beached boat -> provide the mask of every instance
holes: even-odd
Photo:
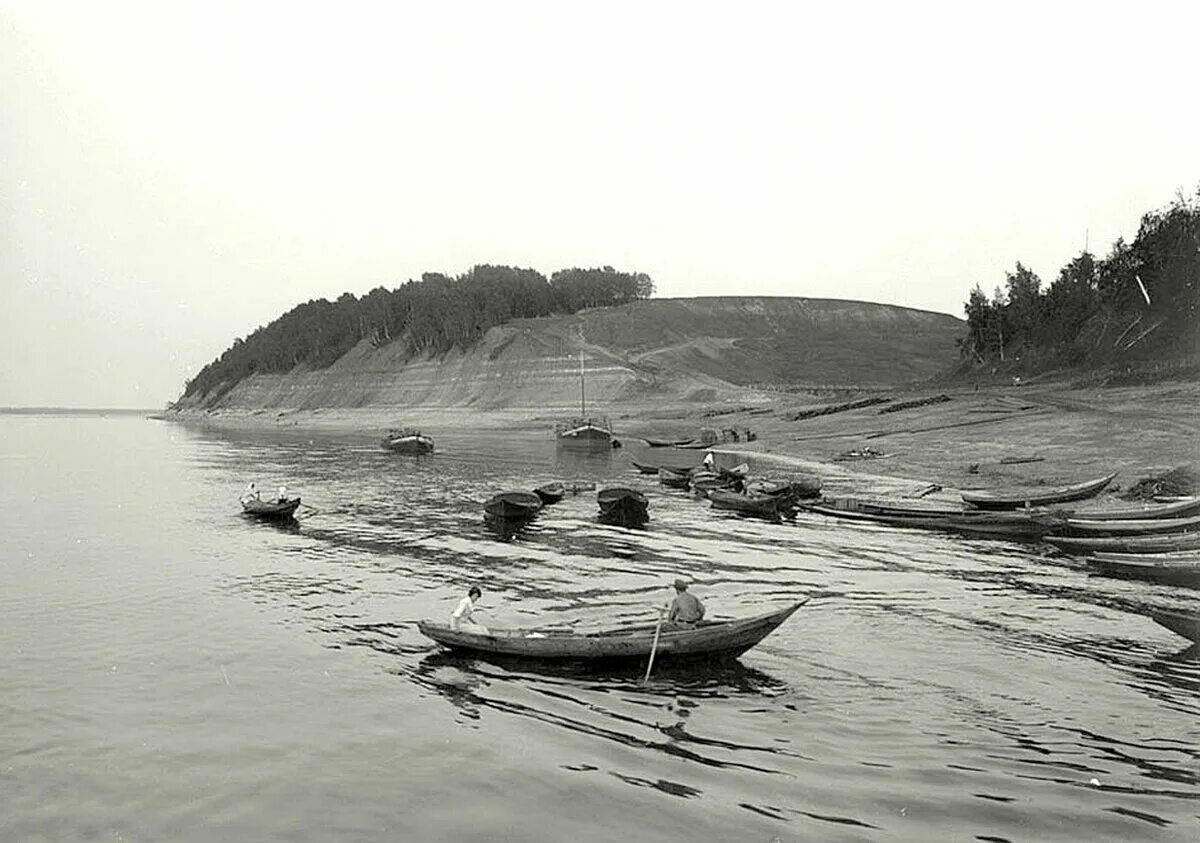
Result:
[[[447,625],[430,621],[420,621],[417,626],[421,633],[446,647],[478,654],[561,661],[568,660],[611,661],[647,659],[653,648],[656,661],[699,659],[704,660],[734,659],[758,643],[781,624],[808,600],[803,600],[773,611],[747,618],[721,621],[706,621],[694,627],[680,628],[663,624],[655,646],[656,623],[644,624],[588,633],[570,633],[548,629],[490,629],[487,635],[451,629]]]
[[[1089,570],[1100,575],[1196,588],[1200,588],[1200,555],[1143,554],[1098,553],[1087,560]]]
[[[794,513],[795,507],[788,497],[765,495],[751,495],[720,489],[712,489],[707,493],[713,508],[734,511],[744,514],[776,519],[785,514]]]
[[[434,449],[434,444],[432,439],[413,429],[404,429],[402,430],[390,430],[381,442],[383,448],[399,453],[419,455],[432,453]]]
[[[643,441],[651,448],[678,447],[682,447],[690,444],[695,440],[691,438],[667,440],[643,437]]]
[[[603,523],[629,527],[639,527],[645,525],[649,519],[648,512],[648,500],[644,494],[635,490],[621,487],[615,487],[599,490],[597,497],[600,510],[600,519]]]
[[[1161,535],[1078,537],[1047,535],[1045,541],[1067,552],[1076,553],[1109,552],[1143,554],[1148,553],[1166,553],[1180,551],[1200,550],[1200,532],[1192,532]]]
[[[1114,509],[1088,510],[1074,510],[1068,514],[1072,517],[1094,521],[1116,520],[1174,519],[1200,515],[1200,497],[1188,497],[1177,500],[1141,506],[1131,506]]]
[[[1036,541],[1061,526],[1062,518],[1042,511],[1028,512],[965,511],[951,514],[895,514],[844,509],[816,504],[800,504],[804,511],[851,520],[912,529],[922,529],[957,533],[961,535],[1021,541]]]
[[[1179,635],[1189,639],[1195,643],[1200,644],[1200,614],[1168,610],[1155,610],[1149,613],[1151,618],[1156,622]]]
[[[1077,517],[1066,517],[1061,535],[1078,536],[1156,535],[1191,532],[1200,529],[1200,515],[1181,518],[1165,518],[1128,520],[1104,519],[1099,520]]]
[[[672,488],[686,489],[690,486],[692,473],[690,469],[677,469],[664,466],[660,466],[658,473],[660,483],[665,486]]]
[[[746,493],[790,498],[794,500],[819,498],[822,482],[819,477],[801,477],[788,480],[780,480],[758,479],[745,482]]]
[[[538,487],[534,490],[535,494],[539,497],[543,505],[547,505],[560,502],[566,493],[566,488],[563,483],[555,481]]]
[[[839,510],[889,516],[950,517],[960,515],[967,511],[963,505],[918,499],[909,499],[845,496],[821,498],[819,505]]]
[[[659,473],[659,466],[639,462],[631,459],[630,461],[632,466],[641,474],[656,475]]]
[[[1045,490],[1035,489],[1008,491],[966,491],[961,494],[962,499],[971,506],[982,509],[1012,509],[1027,507],[1043,506],[1089,498],[1096,495],[1112,482],[1116,475],[1115,472],[1104,477],[1068,486]]]
[[[542,500],[538,495],[532,492],[516,491],[498,493],[488,500],[484,506],[485,514],[492,518],[507,520],[514,520],[534,517],[542,506]]]
[[[296,511],[301,503],[301,497],[296,497],[269,501],[265,501],[254,498],[245,498],[241,500],[244,514],[266,520],[288,520],[293,519]]]

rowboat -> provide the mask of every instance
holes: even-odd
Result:
[[[656,475],[659,473],[659,466],[650,464],[640,463],[631,459],[630,461],[632,466],[641,474]]]
[[[673,488],[681,488],[685,489],[689,487],[691,480],[691,469],[676,469],[665,466],[659,468],[658,476],[661,484]]]
[[[1200,497],[1189,497],[1174,501],[1146,506],[1136,506],[1114,509],[1090,511],[1086,510],[1077,510],[1070,513],[1072,517],[1094,521],[1113,520],[1173,519],[1200,515]]]
[[[1076,537],[1046,535],[1045,541],[1067,552],[1082,553],[1101,551],[1139,554],[1194,550],[1200,549],[1200,532],[1142,536]]]
[[[533,517],[542,507],[542,500],[536,493],[519,491],[497,493],[484,504],[485,514],[489,517],[506,520],[524,519]]]
[[[747,493],[773,496],[793,499],[810,498],[819,497],[822,484],[820,477],[803,477],[795,479],[783,480],[755,479],[745,484]]]
[[[987,491],[966,491],[961,494],[962,499],[973,507],[984,509],[1012,509],[1024,507],[1041,506],[1089,498],[1096,495],[1113,481],[1116,476],[1115,472],[1104,477],[1068,486],[1047,490]]]
[[[957,533],[962,535],[1001,539],[1035,541],[1058,528],[1062,519],[1044,511],[1028,512],[966,511],[949,514],[918,515],[914,514],[894,514],[840,509],[816,504],[800,504],[805,511],[847,519],[913,529],[922,529]]]
[[[645,525],[648,520],[648,499],[640,492],[620,486],[601,490],[596,497],[600,508],[600,520],[604,523],[628,527],[639,527]]]
[[[383,448],[401,453],[418,455],[432,453],[434,449],[434,444],[432,439],[412,429],[390,430],[380,444]]]
[[[891,516],[950,517],[963,514],[966,510],[960,505],[923,500],[909,500],[889,498],[855,497],[825,497],[819,503],[823,506],[843,511],[858,512],[880,515]]]
[[[688,445],[693,442],[693,438],[667,440],[643,437],[643,439],[649,447],[653,448],[676,447],[680,447]]]
[[[714,509],[731,510],[746,514],[778,519],[783,512],[794,512],[794,507],[788,497],[762,495],[748,495],[721,489],[712,489],[707,493]]]
[[[243,514],[266,520],[288,520],[292,519],[301,502],[301,497],[292,498],[270,501],[264,501],[254,498],[242,499]]]
[[[1189,613],[1167,610],[1155,610],[1150,613],[1150,617],[1156,622],[1179,635],[1189,639],[1200,645],[1200,614]]]
[[[1098,553],[1087,560],[1088,567],[1094,573],[1115,578],[1134,579],[1166,584],[1200,588],[1200,556],[1178,557],[1167,554],[1158,555],[1142,554],[1114,554]]]
[[[1200,515],[1181,518],[1136,519],[1130,520],[1102,519],[1098,520],[1078,517],[1067,517],[1064,523],[1062,535],[1091,536],[1154,535],[1191,532],[1200,529]]]
[[[536,488],[534,491],[541,501],[543,505],[547,505],[557,503],[562,500],[566,492],[565,486],[560,482],[552,482]]]
[[[489,629],[487,634],[450,629],[447,625],[426,620],[417,622],[420,632],[443,646],[482,655],[505,656],[561,661],[577,660],[600,661],[643,660],[654,650],[656,660],[704,659],[709,660],[734,659],[757,644],[805,603],[805,599],[776,610],[748,618],[718,621],[705,621],[693,627],[661,626],[655,646],[656,624],[645,624],[589,633],[573,633],[547,629]]]

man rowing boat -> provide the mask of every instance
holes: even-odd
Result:
[[[673,584],[677,593],[670,606],[666,620],[668,624],[678,626],[695,626],[703,619],[705,612],[702,602],[688,591],[688,581],[678,577]]]

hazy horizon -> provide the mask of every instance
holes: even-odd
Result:
[[[1141,216],[1200,184],[1199,117],[1191,102],[1192,40],[1200,15],[1192,5],[1159,3],[1119,12],[1015,3],[993,11],[940,3],[813,9],[754,3],[730,12],[681,4],[611,4],[596,12],[543,3],[299,7],[265,4],[0,2],[0,187],[7,224],[0,229],[0,291],[7,363],[0,371],[0,406],[161,406],[179,396],[185,381],[233,343],[303,301],[395,287],[428,271],[457,275],[482,262],[554,270],[607,265],[651,275],[661,298],[755,294],[868,301],[955,315],[976,283],[990,293],[1019,260],[1048,283],[1086,245],[1098,256],[1135,235]]]

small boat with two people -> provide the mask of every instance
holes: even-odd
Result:
[[[285,486],[279,487],[277,498],[263,500],[256,484],[252,482],[240,499],[244,514],[248,516],[263,520],[278,521],[290,521],[295,518],[295,514],[301,503],[301,498],[297,496],[293,497],[289,495]]]
[[[807,602],[807,598],[768,612],[744,618],[725,620],[703,620],[692,626],[667,626],[660,623],[637,624],[592,632],[569,632],[553,629],[497,629],[489,626],[484,633],[462,629],[452,629],[449,625],[426,620],[417,623],[420,633],[445,647],[475,655],[533,659],[560,663],[577,661],[605,663],[648,659],[652,653],[661,661],[711,661],[732,660],[756,645]]]

